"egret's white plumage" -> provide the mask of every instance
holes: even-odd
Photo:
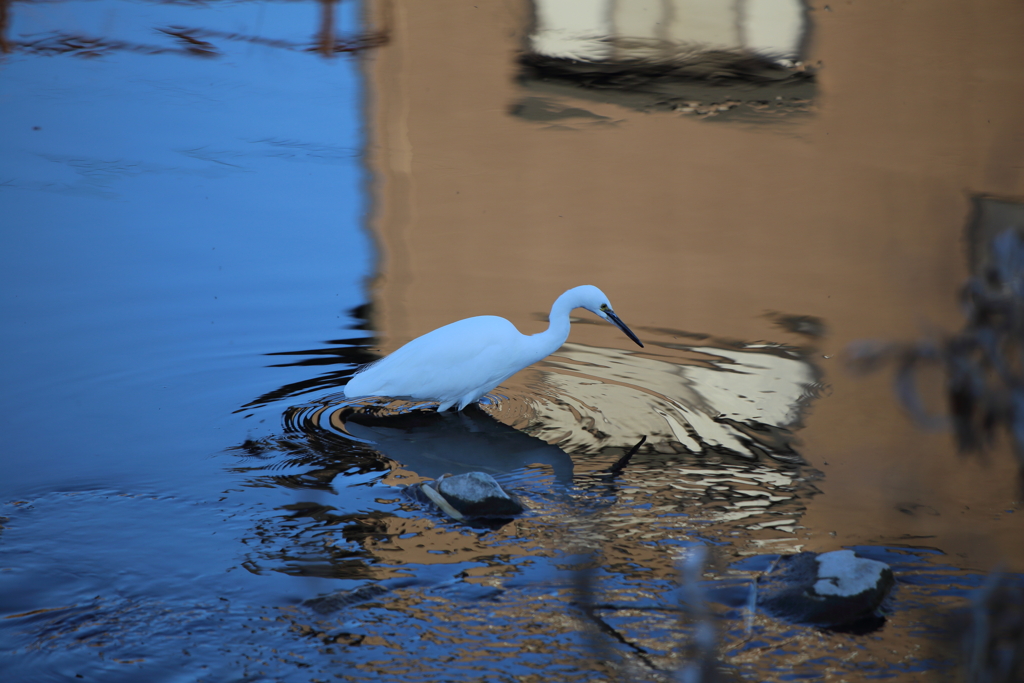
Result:
[[[353,376],[344,389],[348,399],[375,396],[439,401],[438,411],[443,411],[457,404],[459,410],[476,401],[520,370],[556,351],[567,340],[570,329],[570,312],[576,308],[584,308],[617,325],[635,342],[642,347],[642,343],[615,314],[606,296],[596,286],[584,285],[570,289],[557,298],[551,309],[547,331],[532,335],[522,335],[510,321],[496,316],[479,316],[458,321],[437,329],[413,340],[386,357],[367,366]]]

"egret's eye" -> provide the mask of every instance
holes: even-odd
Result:
[[[602,311],[606,311],[610,309],[609,308],[608,304],[603,304],[599,307]]]

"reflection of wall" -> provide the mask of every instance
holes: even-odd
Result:
[[[970,205],[963,188],[1010,196],[1024,193],[1019,162],[1024,153],[1018,112],[1024,109],[1018,66],[1024,53],[1011,5],[991,0],[966,23],[964,6],[948,0],[941,11],[887,13],[864,7],[817,15],[823,84],[829,96],[817,117],[782,134],[683,120],[670,114],[644,115],[586,105],[620,123],[568,131],[534,126],[508,116],[506,107],[521,94],[509,77],[529,24],[527,3],[462,8],[457,2],[393,2],[394,43],[376,52],[368,63],[372,104],[369,152],[379,198],[373,224],[381,243],[385,276],[377,293],[377,322],[391,345],[468,314],[501,313],[531,332],[542,328],[533,315],[546,312],[558,292],[585,281],[603,286],[629,325],[665,324],[748,340],[766,335],[765,309],[817,314],[829,320],[836,342],[866,336],[917,334],[920,320],[957,324],[955,293],[966,272],[958,243]]]
[[[377,197],[372,226],[381,246],[383,272],[374,287],[375,319],[385,350],[441,324],[480,313],[502,314],[532,333],[558,292],[586,281],[601,286],[630,327],[669,326],[736,339],[794,341],[762,317],[769,310],[820,316],[831,330],[819,352],[833,394],[815,404],[799,450],[828,476],[802,523],[822,532],[836,530],[835,544],[889,535],[942,535],[967,549],[983,544],[1024,554],[1016,527],[994,507],[1014,498],[1012,460],[996,456],[989,471],[957,460],[946,435],[920,434],[894,406],[889,378],[850,379],[834,357],[855,338],[916,338],[927,324],[955,329],[961,322],[955,293],[967,274],[961,242],[972,193],[1024,197],[1024,92],[1019,65],[1024,63],[1024,6],[1015,0],[941,1],[920,4],[834,3],[832,12],[814,11],[815,50],[807,59],[825,64],[818,75],[822,101],[816,116],[776,131],[681,118],[678,114],[629,112],[616,106],[568,102],[608,118],[603,123],[571,118],[544,125],[508,116],[508,106],[523,95],[512,78],[530,26],[530,7],[524,2],[481,3],[393,0],[392,43],[368,59],[369,156]],[[607,325],[575,326],[570,342],[627,348],[630,342]],[[958,519],[898,511],[907,501],[943,509],[950,500],[966,506]]]
[[[689,49],[748,50],[776,58],[798,59],[805,29],[804,8],[801,0],[737,0],[710,2],[706,0],[534,0],[536,25],[529,42],[532,50],[547,56],[594,60],[655,56],[643,44],[657,41]],[[638,41],[640,45],[612,45],[616,41]]]

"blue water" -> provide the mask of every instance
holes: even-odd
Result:
[[[96,57],[16,50],[0,60],[0,229],[0,317],[6,321],[0,341],[0,415],[4,437],[0,482],[3,554],[0,590],[5,615],[43,609],[137,615],[139,628],[157,628],[161,611],[237,599],[256,606],[290,603],[317,592],[316,579],[300,585],[279,573],[253,573],[241,568],[247,548],[239,542],[268,510],[294,501],[288,489],[244,488],[225,451],[280,420],[280,414],[237,413],[239,407],[264,392],[310,375],[304,368],[270,368],[266,352],[316,346],[324,340],[353,334],[350,311],[366,302],[364,282],[374,269],[375,254],[364,224],[368,208],[362,115],[363,83],[356,57],[320,58],[305,52],[222,40],[223,55],[211,59],[113,49]],[[175,46],[154,28],[180,24],[222,30],[260,32],[301,43],[316,29],[317,6],[307,4],[159,5],[111,1],[14,6],[8,39],[27,41],[60,30]],[[2,638],[4,658],[16,649],[15,680],[56,680],[74,672],[95,673],[103,681],[134,673],[99,672],[94,655],[82,661],[76,648],[54,658],[25,653],[21,627],[8,621]],[[152,638],[126,648],[151,662],[177,649]],[[357,3],[339,5],[339,32],[359,32]]]
[[[304,53],[227,42],[233,51],[217,60],[117,52],[97,58],[9,54],[0,67],[0,115],[5,134],[0,140],[0,190],[3,204],[2,315],[8,323],[2,342],[3,416],[6,438],[2,495],[30,496],[53,490],[122,486],[208,492],[226,484],[213,455],[254,428],[231,412],[262,391],[303,375],[301,370],[252,371],[268,362],[261,354],[333,338],[353,323],[347,312],[365,302],[364,281],[373,271],[374,253],[363,224],[368,202],[362,189],[367,179],[362,163],[361,78],[354,58],[320,59]],[[316,17],[306,5],[249,5],[210,9],[110,2],[54,4],[15,12],[11,35],[109,21],[149,37],[156,26],[190,22],[209,26],[270,25],[277,36],[303,38]],[[345,4],[340,24],[355,29],[356,5]]]

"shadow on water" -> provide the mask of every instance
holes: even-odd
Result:
[[[435,479],[445,473],[457,474],[479,470],[491,474],[503,474],[531,465],[542,465],[551,468],[557,482],[569,484],[573,473],[572,460],[563,450],[494,420],[480,409],[471,406],[459,413],[448,411],[442,413],[418,411],[382,418],[355,411],[344,423],[345,432],[373,444],[379,450],[418,474]]]

